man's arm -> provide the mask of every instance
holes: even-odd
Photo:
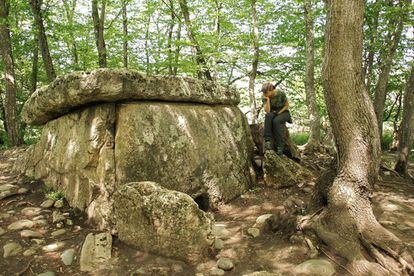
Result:
[[[270,111],[270,99],[269,97],[265,97],[266,101],[264,104],[264,109],[266,113],[269,113]]]
[[[289,105],[289,103],[286,99],[285,105],[283,107],[278,113],[279,114],[283,113],[284,111],[288,109]]]

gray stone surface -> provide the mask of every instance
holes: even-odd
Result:
[[[15,256],[19,254],[23,249],[21,245],[15,242],[10,242],[3,246],[3,257],[5,258]]]
[[[20,230],[26,228],[32,228],[34,226],[34,222],[30,220],[24,219],[15,222],[9,225],[8,228],[10,230]]]
[[[109,233],[105,233],[95,234],[91,233],[87,235],[87,236],[82,246],[81,254],[80,259],[80,271],[87,271],[91,272],[96,270],[99,265],[106,262],[111,258],[112,244],[112,237]]]
[[[231,259],[223,257],[221,257],[217,262],[217,264],[218,268],[223,269],[223,270],[228,271],[234,268],[234,265]]]
[[[63,263],[67,266],[70,266],[72,263],[74,259],[75,249],[66,249],[61,255],[61,259]]]
[[[24,238],[42,238],[43,236],[42,234],[36,231],[28,230],[24,230],[20,232],[20,236]]]
[[[66,233],[66,230],[64,229],[58,229],[60,230],[53,231],[51,234],[52,237],[54,237],[62,235]]]
[[[295,267],[294,272],[298,275],[312,275],[325,276],[329,276],[333,275],[336,271],[332,263],[327,260],[323,259],[312,259],[304,262]]]
[[[130,183],[121,187],[115,198],[115,213],[117,220],[117,224],[119,239],[124,242],[141,250],[193,263],[201,260],[206,257],[213,242],[213,238],[211,234],[212,223],[210,218],[207,214],[200,210],[192,198],[186,194],[176,191],[168,190],[153,182],[140,182],[138,183]]]
[[[26,216],[35,216],[39,215],[42,210],[42,208],[36,207],[26,207],[21,210],[21,213]]]
[[[75,108],[93,103],[109,102],[113,102],[125,100],[152,100],[214,104],[229,104],[236,105],[240,102],[239,93],[234,88],[228,87],[220,86],[212,82],[180,77],[152,76],[147,76],[141,73],[122,69],[99,69],[91,72],[76,72],[59,77],[49,85],[41,88],[34,92],[24,105],[22,112],[22,119],[28,124],[43,124],[51,120],[67,113]]]
[[[53,206],[55,202],[55,201],[51,199],[48,199],[42,202],[41,207],[45,208],[49,208]]]
[[[0,236],[1,236],[6,233],[6,229],[5,231],[4,229],[0,227]]]
[[[260,234],[260,229],[253,227],[249,228],[248,228],[247,232],[251,237],[255,238],[259,236]]]
[[[219,268],[213,268],[210,270],[208,275],[213,276],[220,276],[225,274],[225,271]]]

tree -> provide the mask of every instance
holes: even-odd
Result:
[[[399,134],[397,156],[397,161],[395,166],[395,170],[399,173],[403,175],[407,175],[408,173],[407,168],[411,145],[413,141],[414,125],[414,66],[412,66],[410,76],[407,82],[406,88],[404,96],[404,103],[403,118],[399,130]]]
[[[49,82],[53,81],[57,77],[54,69],[53,62],[51,57],[47,38],[43,21],[42,12],[41,10],[42,0],[30,0],[30,3],[34,17],[36,26],[37,26],[40,46],[42,56],[45,69]]]
[[[256,0],[251,0],[252,23],[252,41],[254,52],[251,71],[249,75],[249,90],[250,108],[251,112],[252,124],[256,124],[257,114],[257,110],[255,96],[255,83],[257,72],[259,60],[259,25],[257,15]]]
[[[65,12],[69,29],[68,30],[70,41],[68,42],[69,44],[69,48],[71,49],[72,57],[74,68],[78,69],[79,65],[79,59],[76,41],[75,39],[74,28],[74,19],[76,4],[76,0],[62,0],[63,4],[64,4]]]
[[[306,101],[308,109],[310,129],[310,135],[308,141],[306,145],[306,149],[311,151],[316,148],[320,146],[320,121],[316,98],[314,79],[314,63],[314,33],[312,10],[312,0],[304,0],[304,15],[305,19],[306,39],[306,78],[305,85],[306,97]]]
[[[92,0],[92,14],[94,30],[97,49],[98,53],[99,67],[102,68],[106,68],[107,66],[107,56],[105,40],[104,36],[105,18],[106,0],[101,0],[101,6],[100,13],[99,15],[98,0]]]
[[[350,263],[350,271],[356,275],[384,275],[390,272],[400,273],[403,269],[398,266],[397,260],[412,270],[413,266],[405,261],[404,244],[393,234],[380,225],[373,214],[370,198],[371,192],[378,175],[380,159],[380,149],[379,134],[373,107],[362,79],[362,26],[364,10],[364,0],[327,0],[327,7],[328,11],[325,44],[325,55],[323,69],[323,83],[325,91],[325,99],[335,138],[339,157],[336,173],[321,194],[326,198],[323,209],[314,216],[310,224],[304,223],[312,228],[323,241],[335,250]],[[367,260],[366,253],[374,259],[377,263],[372,263]]]
[[[124,68],[128,68],[128,26],[127,7],[128,2],[127,0],[123,0],[122,5],[122,9],[123,29],[123,64]]]
[[[192,28],[192,26],[190,18],[189,9],[187,4],[187,0],[179,0],[179,4],[183,15],[187,30],[187,35],[192,45],[195,56],[196,62],[199,68],[198,69],[198,74],[199,78],[203,78],[204,77],[208,80],[212,80],[212,76],[209,69],[208,68],[206,60],[201,48],[195,36],[195,34]]]
[[[5,102],[4,106],[5,112],[5,124],[10,145],[15,146],[21,144],[22,140],[19,136],[19,127],[16,106],[16,95],[17,91],[15,73],[15,67],[13,57],[10,33],[8,22],[9,8],[9,4],[7,0],[0,0],[0,44],[2,59],[4,66],[4,71],[6,86]]]

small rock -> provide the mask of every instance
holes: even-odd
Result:
[[[222,269],[226,271],[230,270],[234,268],[234,265],[231,259],[222,257],[217,262],[217,264],[218,268]]]
[[[34,221],[34,223],[36,227],[43,226],[47,225],[49,223],[44,219],[41,219]]]
[[[64,246],[64,243],[62,242],[56,242],[51,244],[50,244],[42,247],[42,250],[46,252],[52,252],[56,251],[60,249]]]
[[[64,227],[64,226],[63,222],[60,222],[56,224],[56,228],[60,229]]]
[[[23,194],[28,192],[30,190],[26,188],[21,188],[19,189],[18,189],[17,193],[19,194]]]
[[[220,224],[215,224],[214,226],[213,224],[212,231],[213,235],[214,235],[218,238],[222,239],[226,239],[230,236],[230,232],[226,229],[224,225]]]
[[[209,271],[209,275],[214,276],[212,275],[217,276],[224,275],[225,273],[225,271],[219,268],[214,268]]]
[[[65,221],[66,225],[71,226],[73,225],[73,221],[70,219],[68,219]]]
[[[59,211],[53,211],[52,216],[52,222],[54,223],[58,223],[66,220],[66,216]]]
[[[11,184],[3,184],[5,185],[0,185],[0,192],[9,191],[7,190],[16,189],[19,187]]]
[[[21,212],[23,215],[28,216],[38,216],[40,213],[42,209],[38,207],[27,207],[23,209],[22,208]]]
[[[28,249],[23,252],[23,256],[27,256],[25,257],[33,255],[36,253],[36,249],[32,248],[30,248]]]
[[[24,219],[15,222],[9,225],[8,228],[10,230],[20,230],[26,228],[32,228],[34,226],[34,222],[30,220]]]
[[[64,204],[63,205],[63,200],[58,200],[54,203],[54,207],[57,208],[62,208]]]
[[[391,174],[389,171],[385,171],[384,174],[386,176],[390,176]]]
[[[64,229],[61,229],[57,230],[51,233],[52,236],[55,237],[66,233],[66,230]]]
[[[263,271],[257,271],[252,273],[246,274],[242,275],[244,276],[279,276],[282,274],[269,273],[271,272]]]
[[[44,236],[40,233],[35,231],[29,230],[24,230],[20,232],[20,236],[23,238],[41,238]]]
[[[48,200],[43,201],[41,205],[39,205],[43,208],[48,208],[52,207],[55,203],[55,201],[51,199],[46,199]]]
[[[3,214],[0,214],[0,219],[6,219],[10,217],[11,215],[7,213]]]
[[[217,238],[216,238],[214,242],[214,248],[218,250],[219,250],[223,249],[224,245],[222,240]]]
[[[253,226],[254,228],[258,228],[262,234],[274,228],[274,225],[276,225],[276,216],[273,214],[266,214],[259,216],[256,220],[256,222]]]
[[[258,237],[260,234],[260,230],[258,228],[252,227],[248,229],[247,232],[248,234],[254,238]]]
[[[61,255],[61,259],[63,263],[67,266],[71,265],[73,261],[74,257],[75,251],[74,249],[66,249]]]
[[[306,275],[332,276],[335,272],[336,272],[334,266],[328,261],[324,259],[311,259],[300,264],[294,268],[294,270],[295,274]]]
[[[46,271],[46,272],[36,275],[38,276],[55,276],[55,273],[50,271]]]
[[[45,243],[45,240],[41,239],[33,239],[31,240],[37,244],[37,245],[41,245]]]
[[[22,250],[22,246],[19,244],[15,242],[11,242],[3,246],[4,253],[3,256],[5,258],[13,256],[15,256],[21,252]]]
[[[111,258],[112,244],[112,237],[109,233],[105,233],[95,234],[90,233],[87,236],[82,246],[81,254],[80,259],[80,271],[95,271],[96,267],[103,263],[107,262]]]
[[[2,228],[0,226],[0,236],[1,236],[7,232]]]
[[[34,217],[32,220],[34,221],[41,220],[45,218],[43,215],[41,215]]]
[[[9,210],[7,213],[11,215],[15,214],[17,212],[13,210]]]

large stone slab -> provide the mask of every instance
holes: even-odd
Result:
[[[114,138],[115,110],[115,104],[102,104],[77,111],[48,122],[43,128],[40,139],[36,145],[28,150],[26,154],[26,159],[20,162],[25,165],[27,174],[38,179],[42,179],[46,184],[63,193],[65,197],[71,206],[86,211],[92,219],[104,228],[109,223],[112,212],[112,200],[111,196],[114,191],[115,183]]]
[[[211,233],[212,226],[212,222],[208,215],[200,210],[197,205],[190,196],[180,192],[168,190],[153,182],[140,182],[138,183],[130,183],[123,185],[115,195],[115,210],[119,239],[124,242],[141,250],[181,260],[192,263],[203,260],[207,256],[209,249],[213,242],[213,237]]]
[[[99,69],[91,72],[76,72],[59,77],[49,85],[41,88],[32,94],[25,104],[22,111],[22,117],[25,123],[35,125],[43,124],[52,119],[56,118],[82,106],[93,103],[108,102],[115,102],[125,100],[151,100],[181,102],[188,102],[210,104],[224,104],[237,105],[240,100],[239,93],[233,88],[229,86],[220,86],[214,82],[198,80],[190,78],[166,76],[148,76],[142,73],[123,69]]]
[[[246,119],[237,107],[197,105],[191,104],[176,104],[149,102],[121,104],[117,106],[117,127],[115,139],[116,178],[118,184],[141,181],[153,181],[159,183],[166,188],[186,193],[195,198],[202,196],[206,197],[211,205],[221,202],[226,202],[245,192],[254,180],[251,161],[253,148],[253,144]]]

